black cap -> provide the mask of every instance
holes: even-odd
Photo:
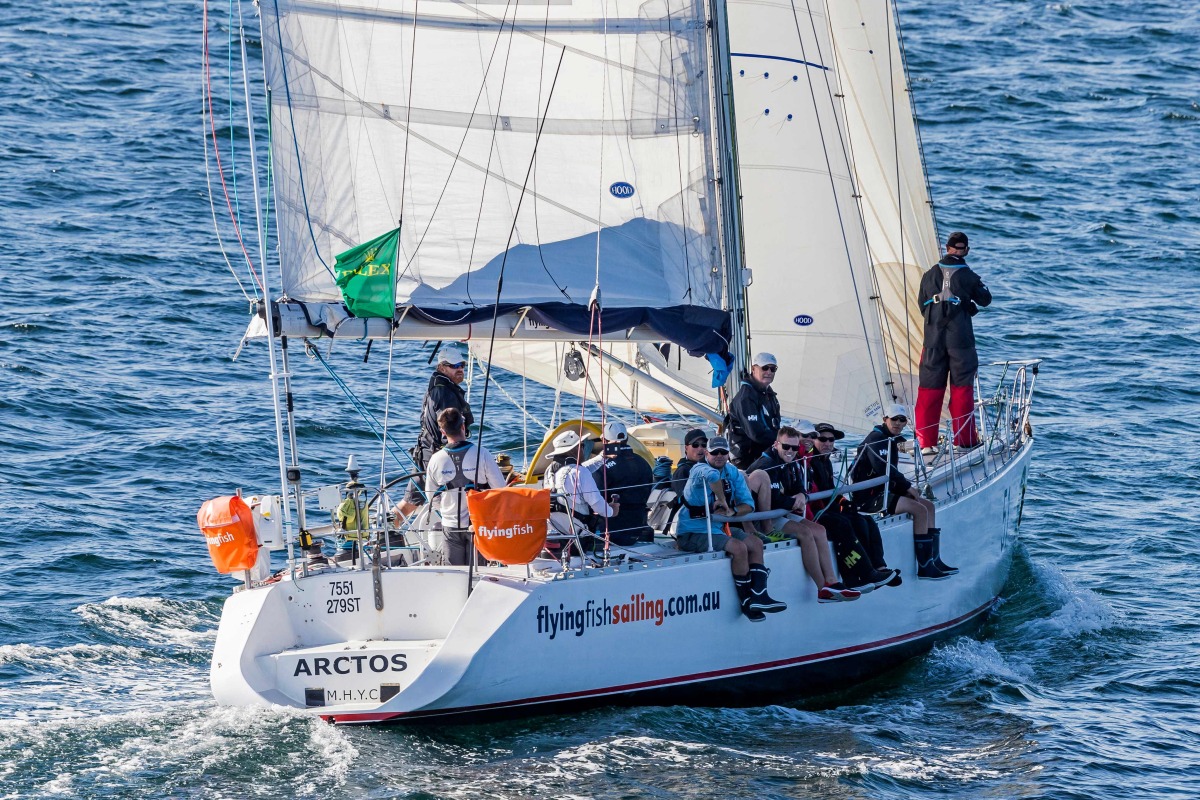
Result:
[[[966,234],[960,231],[950,233],[946,241],[946,248],[955,247],[968,247],[968,238]]]
[[[707,440],[709,435],[702,429],[692,429],[685,434],[684,441],[684,445],[689,445],[698,440],[702,439]]]
[[[832,434],[835,440],[840,440],[844,438],[845,434],[844,432],[835,428],[832,424],[823,422],[824,423],[818,423],[815,427],[816,433],[828,433]]]

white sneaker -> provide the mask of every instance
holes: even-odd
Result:
[[[937,447],[933,446],[928,446],[921,449],[921,454],[924,456],[936,456],[939,451]]]

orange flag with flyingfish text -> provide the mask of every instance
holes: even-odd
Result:
[[[488,560],[507,564],[527,564],[539,555],[544,546],[547,534],[547,522],[550,511],[550,490],[513,486],[479,492],[468,492],[467,501],[477,550]]]

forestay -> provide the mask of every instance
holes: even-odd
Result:
[[[302,303],[341,303],[331,272],[334,255],[402,223],[396,303],[442,313],[492,307],[501,262],[505,271],[503,303],[524,306],[554,303],[585,307],[597,281],[602,287],[604,308],[722,308],[718,262],[704,4],[685,0],[479,3],[388,0],[367,7],[328,0],[264,0],[263,40],[269,87],[284,294]]]

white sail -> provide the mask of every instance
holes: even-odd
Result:
[[[895,393],[910,404],[915,398],[915,378],[922,348],[922,317],[916,300],[922,272],[938,260],[939,250],[901,48],[897,34],[893,4],[888,0],[850,0],[829,4],[830,24],[840,74],[848,134],[870,257],[883,310],[884,350]]]
[[[607,406],[652,414],[691,415],[697,412],[686,403],[689,399],[710,409],[717,408],[716,390],[697,391],[675,380],[673,376],[650,370],[651,364],[639,350],[646,350],[661,357],[659,350],[652,345],[620,341],[604,343],[603,350],[626,364],[650,373],[653,378],[666,384],[665,389],[631,376],[616,365],[589,355],[584,348],[563,342],[532,342],[497,338],[493,345],[483,341],[471,343],[472,353],[485,362],[491,350],[492,364],[571,395],[595,401],[599,398]],[[563,370],[564,357],[573,347],[579,351],[587,373],[577,380],[566,379]]]
[[[586,303],[598,278],[607,308],[691,306],[721,308],[715,229],[704,5],[694,0],[586,0],[569,3],[481,3],[393,0],[355,5],[333,0],[284,0],[262,3],[264,47],[271,104],[283,289],[293,301],[340,302],[331,271],[336,254],[402,224],[396,302],[441,310],[491,306],[501,261],[505,261],[504,303]]]

